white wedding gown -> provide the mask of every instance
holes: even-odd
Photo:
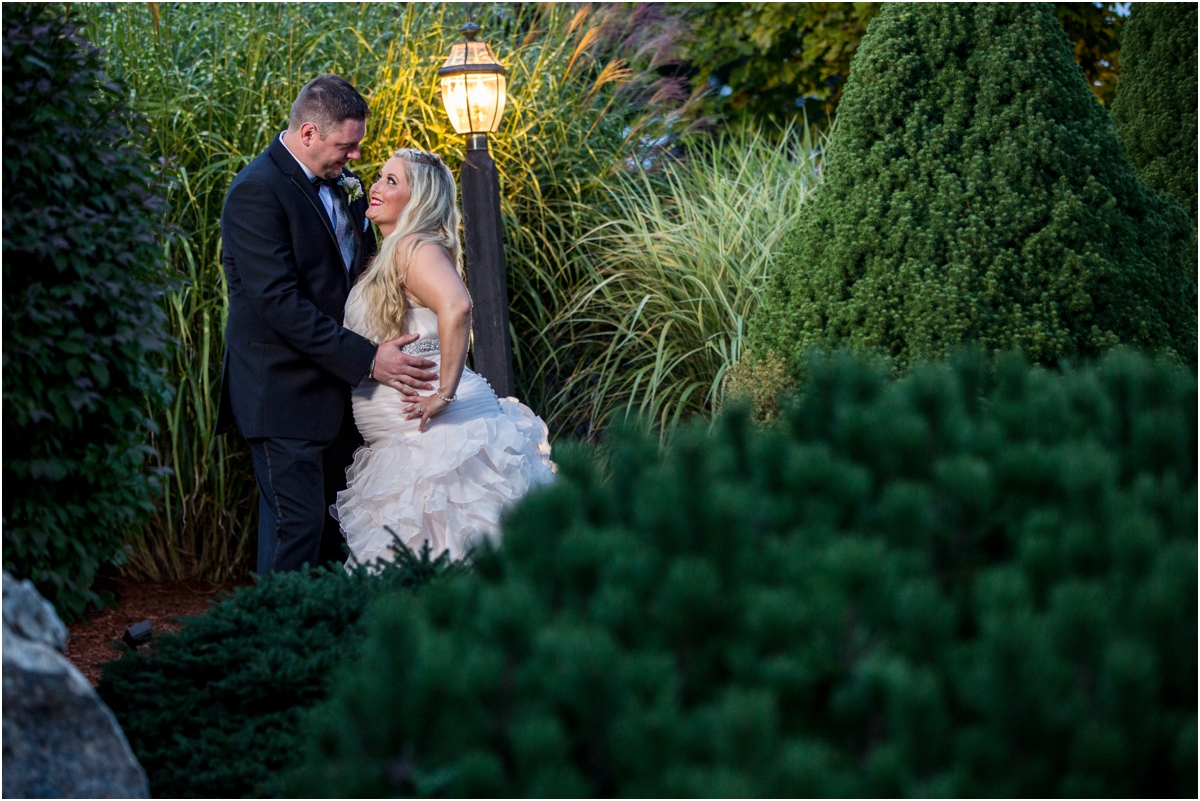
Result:
[[[464,368],[455,401],[431,419],[424,433],[418,430],[419,420],[404,420],[405,397],[397,390],[367,378],[352,393],[354,420],[366,443],[357,450],[347,473],[347,489],[339,493],[331,509],[353,554],[350,564],[392,559],[393,537],[384,527],[390,527],[402,543],[417,552],[428,542],[436,555],[448,549],[451,559],[459,559],[472,544],[485,537],[498,545],[498,524],[502,510],[537,485],[551,482],[553,471],[546,423],[514,398],[498,399],[483,377]],[[429,309],[410,306],[404,320],[404,333],[417,332],[421,337],[406,350],[441,365],[436,313]],[[349,296],[345,310],[345,327],[365,335],[363,300],[357,288]]]

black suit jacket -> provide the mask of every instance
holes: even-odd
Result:
[[[363,231],[368,199],[364,196],[349,204],[350,220],[358,241],[355,261],[347,274],[328,213],[301,167],[276,136],[268,149],[237,174],[227,195],[222,215],[223,261],[230,299],[217,434],[236,426],[245,438],[272,437],[318,441],[333,440],[340,428],[351,391],[367,374],[376,350],[375,344],[342,326],[345,301],[353,283],[377,248],[372,230]]]

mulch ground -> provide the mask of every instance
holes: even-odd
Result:
[[[178,630],[182,625],[175,619],[202,614],[219,593],[250,581],[214,585],[196,581],[153,582],[124,579],[111,579],[97,583],[96,589],[109,591],[115,598],[116,608],[92,609],[85,618],[67,627],[70,635],[66,655],[94,687],[99,682],[101,665],[108,660],[119,657],[120,653],[112,648],[112,643],[118,642],[128,627],[145,620],[149,621],[155,634]]]

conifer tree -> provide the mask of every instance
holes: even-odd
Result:
[[[1195,220],[1197,211],[1197,7],[1195,3],[1139,3],[1132,4],[1122,43],[1120,78],[1112,110],[1118,133],[1131,161],[1144,181],[1155,189],[1178,197]]]
[[[1196,379],[1187,368],[1120,349],[1092,365],[1060,372],[1001,358],[993,372],[978,354],[919,366],[897,381],[866,359],[840,354],[807,362],[808,380],[771,430],[755,427],[740,412],[683,427],[664,452],[652,436],[612,433],[602,464],[586,451],[557,448],[558,479],[509,510],[499,551],[477,554],[472,573],[379,599],[367,617],[365,641],[307,721],[307,756],[294,750],[285,789],[296,797],[1195,797],[1197,768]],[[220,682],[255,700],[284,670]]]
[[[1195,288],[1188,274],[1191,235],[1184,211],[1146,188],[1122,154],[1111,118],[1090,92],[1061,27],[1047,6],[1024,4],[894,4],[872,22],[853,65],[828,152],[825,181],[781,249],[769,286],[750,332],[750,353],[756,359],[775,353],[796,377],[802,373],[802,352],[813,346],[845,345],[890,356],[902,368],[921,357],[940,358],[964,341],[977,341],[988,353],[1020,348],[1037,362],[1094,355],[1118,343],[1171,350],[1190,361],[1196,359]]]

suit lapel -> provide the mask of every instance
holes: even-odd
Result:
[[[330,217],[320,198],[318,188],[313,185],[295,158],[283,144],[280,137],[276,136],[271,142],[268,149],[277,165],[290,179],[300,192],[308,201],[321,221],[331,240],[335,251],[339,253],[340,264],[340,250]]]
[[[344,207],[351,216],[351,227],[354,231],[357,246],[355,258],[349,270],[345,268],[339,244],[330,217],[320,196],[318,187],[313,185],[296,160],[286,148],[278,136],[272,142],[269,149],[277,164],[312,206],[328,234],[336,257],[334,261],[347,289],[362,269],[365,256],[365,237],[359,228],[361,220],[356,224],[354,219],[363,215],[357,215],[351,210],[353,205],[346,201]],[[331,191],[343,193],[342,200],[349,201],[341,187],[333,187]]]
[[[338,249],[338,242],[328,213],[319,195],[319,190],[310,182],[302,171],[298,171],[291,176],[292,181],[301,191],[316,211],[331,239],[335,248]]]
[[[310,182],[302,171],[292,174],[292,181],[299,186],[321,219],[332,243],[334,256],[333,263],[342,279],[343,289],[349,291],[349,276],[342,257],[340,247],[328,213],[319,194],[319,189]]]

